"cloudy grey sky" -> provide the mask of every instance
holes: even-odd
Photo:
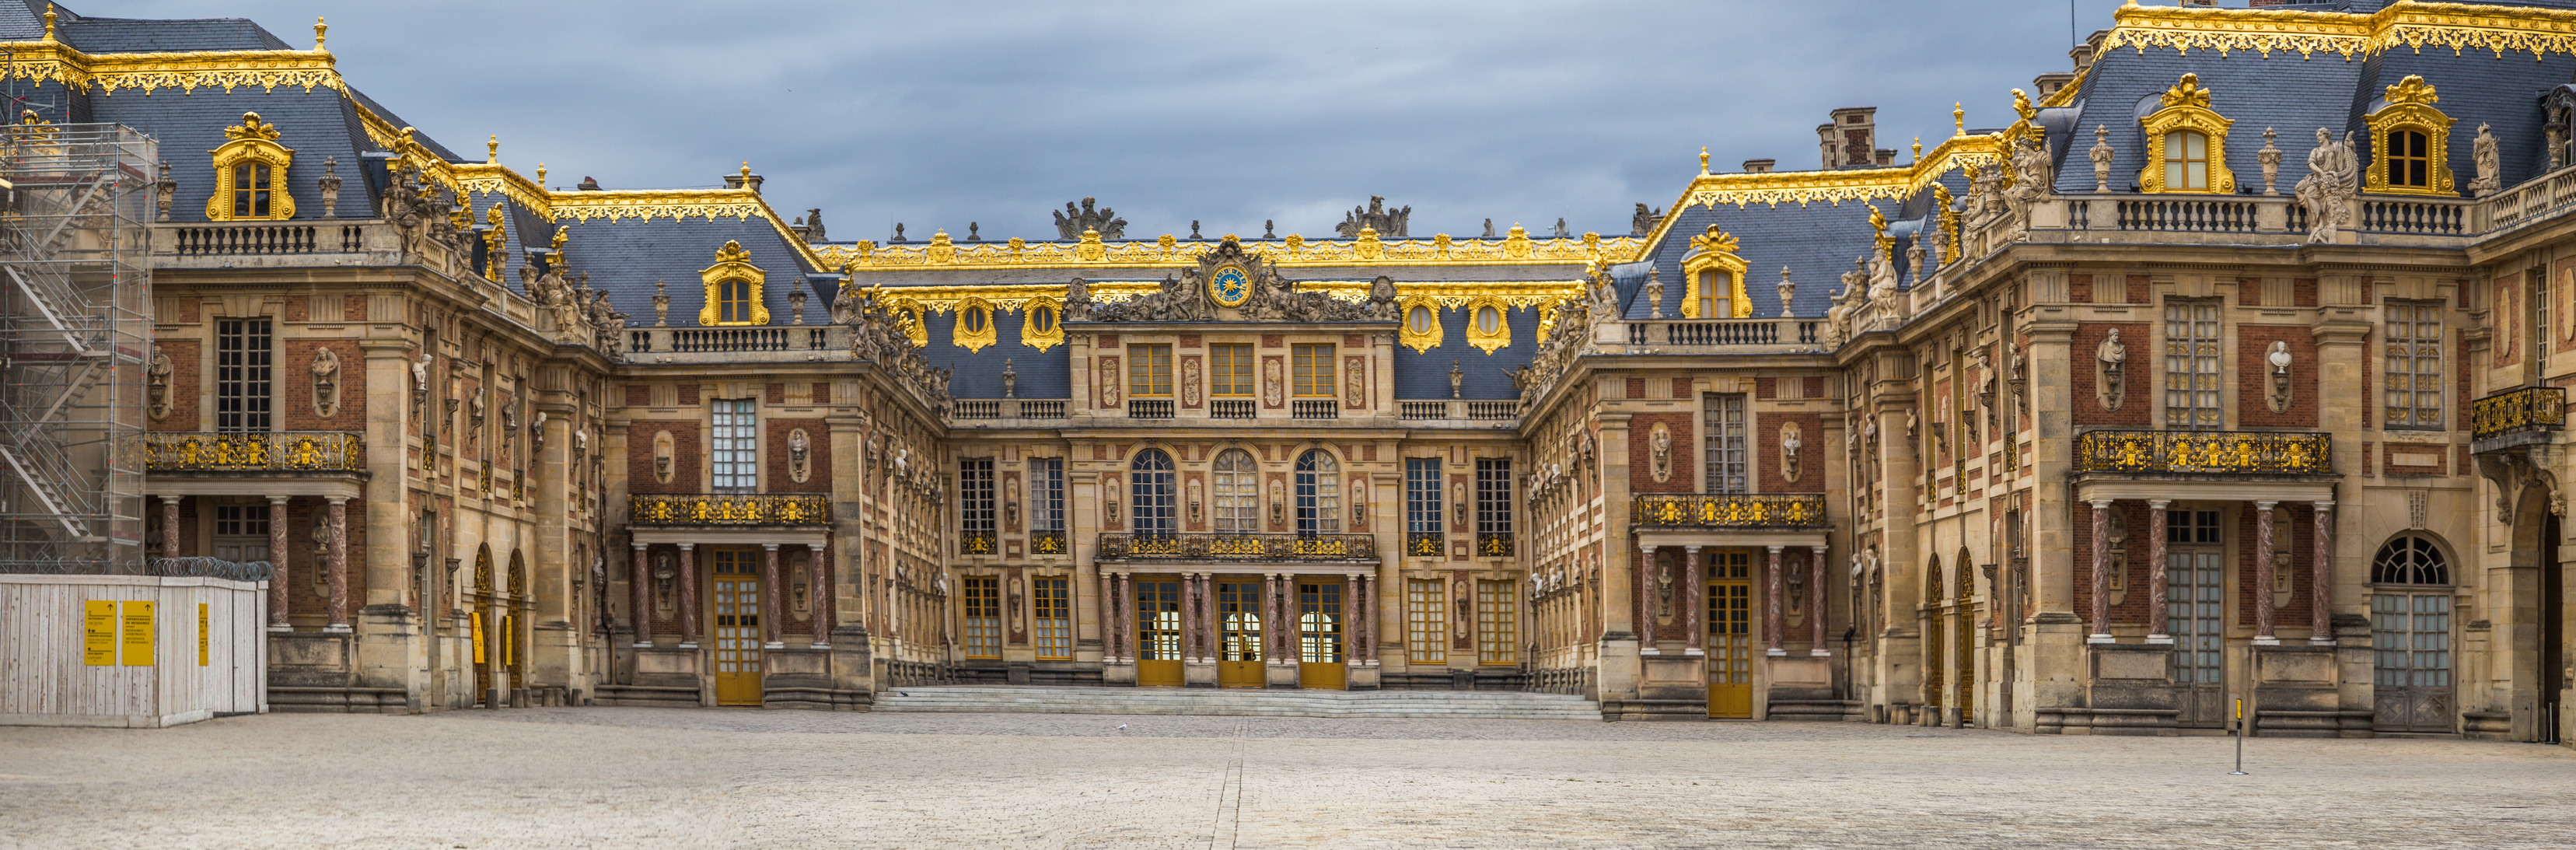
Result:
[[[1634,202],[1664,206],[1681,192],[1704,145],[1721,171],[1752,158],[1777,158],[1785,169],[1817,166],[1814,127],[1836,106],[1877,105],[1882,148],[1949,133],[1951,103],[1965,101],[1971,128],[2003,123],[2011,89],[2066,66],[2071,32],[2106,27],[2119,0],[1706,0],[1694,2],[1058,2],[876,3],[788,0],[751,4],[625,0],[411,3],[304,0],[66,0],[90,17],[249,17],[297,45],[324,14],[341,71],[363,90],[457,151],[479,156],[486,135],[499,134],[503,161],[529,174],[541,159],[561,186],[592,175],[611,188],[708,186],[749,160],[782,210],[822,207],[833,239],[884,238],[899,220],[914,239],[980,222],[985,238],[1054,238],[1049,211],[1088,194],[1117,209],[1134,235],[1240,232],[1328,234],[1345,211],[1376,193],[1413,208],[1412,233],[1477,234],[1485,217],[1542,233],[1562,216],[1576,232],[1626,233]]]

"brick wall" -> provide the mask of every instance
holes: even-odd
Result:
[[[168,358],[173,369],[168,390],[170,410],[166,417],[157,421],[146,420],[150,430],[167,431],[194,431],[203,429],[201,403],[203,397],[199,389],[202,372],[201,352],[202,344],[196,340],[165,340],[154,342],[159,351]],[[351,371],[344,360],[344,374]]]
[[[2125,593],[2113,593],[2118,602],[2109,609],[2113,625],[2148,626],[2150,586],[2151,527],[2148,506],[2142,501],[2117,501],[2110,508],[2122,516],[2127,524]],[[2074,566],[2074,614],[2089,630],[2092,614],[2092,509],[2089,503],[2075,502],[2071,504],[2072,526],[2072,562]]]
[[[1631,490],[1640,493],[1691,493],[1697,490],[1698,469],[1695,458],[1694,413],[1637,413],[1630,422]],[[1659,483],[1653,479],[1653,447],[1652,432],[1657,424],[1664,424],[1671,433],[1672,441],[1670,478]]]
[[[628,429],[629,489],[635,493],[703,493],[700,477],[702,458],[699,423],[691,420],[637,420]],[[673,439],[673,464],[671,480],[666,484],[659,482],[654,467],[656,434],[668,430]]]
[[[767,492],[784,493],[830,493],[830,478],[829,431],[823,419],[766,419],[765,424],[765,462],[764,481]],[[801,484],[794,481],[791,471],[789,440],[791,432],[800,428],[806,432],[809,446],[808,480]],[[782,384],[772,384],[772,388],[781,388]]]
[[[2240,424],[2247,427],[2318,427],[2318,400],[2316,347],[2311,333],[2305,327],[2239,324],[2237,328],[2238,346],[2238,396],[2236,401]],[[2271,408],[2272,378],[2267,356],[2274,341],[2287,342],[2293,360],[2291,367],[2291,403],[2285,412],[2275,413]]]
[[[2275,547],[2291,552],[2287,570],[2292,578],[2286,606],[2276,607],[2274,617],[2276,630],[2294,627],[2305,629],[2311,624],[2309,600],[2312,584],[2314,506],[2284,503],[2274,509]],[[2237,598],[2235,622],[2241,626],[2253,626],[2257,600],[2256,582],[2266,577],[2258,560],[2255,511],[2250,503],[2242,506],[2236,526],[2238,556],[2235,581]]]
[[[318,543],[313,536],[318,520],[328,523],[327,500],[317,497],[297,497],[289,500],[286,563],[290,615],[324,617],[328,612],[327,587],[317,592],[314,585],[317,576],[327,576],[328,555],[316,553],[316,549],[327,544],[327,536]],[[346,520],[347,580],[351,620],[356,621],[358,607],[365,605],[365,500],[352,499],[345,506]],[[406,603],[417,607],[419,600],[411,597]],[[258,506],[263,512],[268,509],[263,500]],[[202,503],[203,499],[190,499],[191,503]]]
[[[1814,413],[1759,412],[1753,416],[1753,467],[1757,472],[1759,493],[1826,493],[1824,464],[1829,456],[1824,442],[1821,415]],[[1780,447],[1782,428],[1793,424],[1798,427],[1802,444],[1800,478],[1794,482],[1784,479],[1784,462]]]
[[[2115,425],[2144,426],[2150,423],[2155,357],[2149,341],[2149,324],[2140,322],[2121,323],[2083,323],[2075,332],[2071,346],[2070,384],[2074,422],[2078,425]],[[2096,352],[2112,328],[2118,328],[2127,351],[2124,399],[2119,410],[2111,411],[2102,409],[2097,388]]]

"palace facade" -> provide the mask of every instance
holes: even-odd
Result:
[[[1411,234],[1407,210],[1370,200],[1330,235],[1136,235],[1109,209],[1069,203],[1052,238],[832,240],[818,211],[782,217],[747,164],[713,190],[617,190],[504,163],[499,139],[452,150],[342,79],[317,23],[309,50],[244,21],[116,21],[9,1],[0,21],[33,122],[129,124],[160,140],[151,258],[144,537],[133,562],[196,556],[272,564],[268,682],[281,710],[412,711],[529,703],[864,708],[884,689],[926,682],[1060,683],[1109,687],[1527,689],[1595,698],[1605,719],[1832,719],[2099,734],[2218,729],[2241,696],[2261,735],[2440,734],[2555,741],[2570,722],[2563,425],[2576,348],[2576,13],[2561,3],[2354,2],[2240,9],[2129,6],[2060,68],[1898,151],[1866,108],[1832,111],[1815,170],[1676,168],[1669,201],[1618,233]]]

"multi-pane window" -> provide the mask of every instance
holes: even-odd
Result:
[[[233,218],[271,218],[272,190],[272,170],[270,165],[262,163],[241,163],[234,166],[233,183]]]
[[[1749,492],[1749,455],[1746,444],[1747,431],[1746,396],[1739,394],[1704,394],[1705,441],[1705,493],[1728,494]]]
[[[1297,344],[1292,347],[1292,360],[1294,383],[1294,395],[1302,397],[1331,397],[1339,395],[1335,378],[1334,346],[1330,344]]]
[[[2209,190],[2207,136],[2199,131],[2177,130],[2166,133],[2164,144],[2164,187],[2168,190]]]
[[[2375,594],[2371,596],[2376,685],[2388,687],[2449,687],[2451,683],[2450,640],[2451,596],[2446,593],[2428,594]]]
[[[1340,663],[1344,662],[1343,627],[1343,584],[1338,581],[1299,582],[1297,599],[1299,619],[1300,662],[1313,664]]]
[[[217,430],[230,432],[266,431],[271,429],[272,373],[272,322],[267,319],[219,319],[217,323],[216,368]]]
[[[1513,509],[1512,500],[1512,464],[1510,458],[1478,458],[1476,462],[1476,529],[1478,536],[1478,554],[1484,556],[1507,556],[1512,554]]]
[[[2223,427],[2220,391],[2220,343],[2219,304],[2215,301],[2175,299],[2167,301],[2164,333],[2166,426],[2192,430],[2214,430]]]
[[[1067,660],[1073,657],[1070,587],[1068,579],[1039,577],[1031,580],[1032,598],[1032,632],[1035,657],[1040,660]]]
[[[1704,270],[1698,273],[1698,290],[1696,308],[1696,318],[1729,318],[1731,298],[1730,287],[1731,275],[1715,270]]]
[[[756,452],[755,421],[752,399],[733,399],[711,401],[712,429],[709,456],[713,488],[719,492],[747,492],[758,487]]]
[[[2409,535],[2391,540],[2374,557],[2370,582],[2376,584],[2449,585],[2451,581],[2445,557],[2427,538]]]
[[[1516,583],[1509,580],[1479,580],[1476,600],[1478,663],[1482,665],[1504,665],[1517,663],[1516,641],[1517,601]]]
[[[966,657],[974,658],[999,658],[1001,649],[1001,611],[998,576],[969,576],[962,579],[962,599]]]
[[[959,461],[959,493],[958,514],[960,522],[959,552],[963,554],[993,554],[997,548],[994,463],[993,458],[968,458]]]
[[[2386,183],[2392,187],[2429,188],[2431,184],[2429,173],[2430,161],[2427,136],[2424,132],[2408,129],[2398,129],[2388,132],[2382,160],[2386,163]]]
[[[1218,455],[1213,467],[1213,506],[1214,532],[1221,534],[1250,534],[1260,532],[1258,468],[1250,453],[1241,449],[1230,449]]]
[[[736,278],[721,281],[718,285],[718,323],[723,324],[746,324],[754,321],[751,300],[751,284],[748,280]]]
[[[1417,664],[1444,664],[1447,642],[1447,617],[1446,582],[1438,579],[1407,579],[1406,584],[1406,612],[1408,661]]]
[[[1296,531],[1302,535],[1340,533],[1339,506],[1340,486],[1337,461],[1328,452],[1318,449],[1308,451],[1300,456],[1295,473]]]
[[[1406,458],[1406,473],[1407,555],[1436,557],[1442,555],[1444,523],[1441,465],[1440,458]]]
[[[1029,508],[1032,553],[1037,554],[1065,554],[1065,502],[1063,460],[1059,458],[1040,458],[1029,460],[1030,495]]]
[[[1170,344],[1130,344],[1128,350],[1129,396],[1134,397],[1171,397],[1173,390],[1171,348]]]
[[[1174,505],[1174,465],[1169,454],[1159,449],[1149,449],[1139,453],[1131,465],[1130,485],[1131,531],[1138,536],[1169,537],[1178,531]]]
[[[218,505],[215,510],[214,534],[221,536],[266,536],[270,533],[269,510],[267,505]]]
[[[2172,544],[2212,544],[2221,542],[2220,513],[2215,511],[2194,511],[2174,510],[2169,513],[2167,528],[2167,543]]]
[[[2442,306],[2437,302],[2411,302],[2392,301],[2385,303],[2385,427],[2442,429]]]
[[[1210,393],[1212,397],[1251,397],[1254,393],[1254,364],[1253,345],[1248,344],[1214,344],[1210,346]]]

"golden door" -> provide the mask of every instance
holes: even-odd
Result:
[[[477,610],[469,613],[469,621],[472,661],[475,677],[475,690],[471,698],[479,703],[485,700],[492,687],[492,670],[489,662],[490,650],[490,636],[486,628],[486,615],[484,611]]]
[[[1178,687],[1184,684],[1182,614],[1179,581],[1171,579],[1139,579],[1134,582],[1137,619],[1137,685]]]
[[[1749,553],[1720,551],[1710,554],[1710,578],[1706,587],[1707,623],[1708,714],[1713,718],[1751,719],[1753,715],[1753,657],[1754,612]]]
[[[524,650],[519,621],[515,615],[504,614],[500,617],[501,631],[502,664],[507,673],[508,687],[514,690],[524,688]]]
[[[755,550],[715,550],[711,552],[713,588],[710,598],[715,640],[715,697],[719,705],[761,705],[763,701],[762,668],[761,588]]]
[[[1345,659],[1343,601],[1343,584],[1338,580],[1323,582],[1299,582],[1298,587],[1300,654],[1299,686],[1304,688],[1347,689],[1347,670]]]
[[[1217,582],[1220,646],[1218,669],[1219,687],[1266,687],[1267,681],[1263,663],[1262,586],[1258,581]]]

